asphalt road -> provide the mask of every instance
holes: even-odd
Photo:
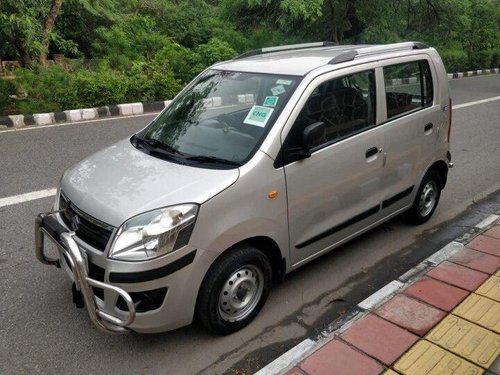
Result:
[[[373,292],[490,214],[500,210],[500,100],[456,109],[453,114],[452,153],[455,164],[435,215],[427,224],[417,227],[409,226],[397,218],[287,276],[285,282],[274,288],[264,309],[253,323],[242,331],[226,337],[214,336],[196,324],[165,334],[112,336],[101,333],[93,327],[84,310],[75,308],[71,301],[71,285],[63,271],[45,266],[35,260],[33,248],[33,222],[36,214],[50,209],[53,197],[0,207],[0,374],[37,373],[139,373],[144,374],[249,373],[261,367],[306,337],[320,332],[328,323]],[[55,187],[64,169],[91,153],[127,136],[146,125],[153,115],[0,133],[0,199],[11,196]],[[500,75],[455,80],[451,82],[453,103],[457,105],[500,95]]]

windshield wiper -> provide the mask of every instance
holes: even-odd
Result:
[[[165,151],[170,154],[177,154],[183,156],[184,154],[173,147],[169,145],[154,139],[146,138],[146,137],[135,134],[132,138],[133,141],[137,143],[146,144],[150,150],[151,151],[156,151],[160,150]]]
[[[241,163],[226,159],[220,158],[213,156],[199,155],[195,155],[197,156],[191,156],[186,158],[186,160],[192,161],[196,161],[202,163],[224,164],[227,165],[241,166]]]

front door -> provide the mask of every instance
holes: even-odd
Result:
[[[312,257],[328,250],[338,243],[376,220],[379,216],[381,197],[381,179],[383,164],[384,130],[376,126],[375,95],[375,70],[368,70],[328,80],[324,78],[310,89],[308,98],[283,142],[283,156],[287,187],[290,251],[292,266],[296,266]],[[302,136],[304,127],[316,122],[324,122],[326,127],[324,139],[311,149],[311,156],[305,159],[293,161],[293,151],[302,147]]]

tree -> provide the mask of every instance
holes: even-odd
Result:
[[[53,29],[57,17],[58,17],[63,1],[64,0],[52,0],[51,3],[50,9],[45,20],[41,40],[41,45],[42,49],[39,57],[39,61],[41,65],[45,65],[46,63],[47,56],[50,38],[51,33]]]
[[[51,41],[58,40],[62,44],[67,41],[57,34],[56,22],[66,2],[70,7],[77,3],[86,11],[101,19],[117,20],[127,8],[127,0],[21,0],[0,0],[0,7],[0,53],[0,58],[6,58],[19,59],[23,66],[29,65],[34,60],[44,63],[50,50]],[[87,30],[80,30],[81,34]]]
[[[4,58],[19,59],[22,65],[28,65],[32,60],[34,56],[38,56],[42,48],[40,41],[41,29],[40,19],[42,15],[34,0],[26,0],[22,2],[14,0],[3,0],[0,3],[0,42],[0,58]]]

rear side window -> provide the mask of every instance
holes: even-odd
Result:
[[[383,68],[384,74],[386,101],[388,119],[431,105],[433,101],[433,88],[432,77],[428,62],[424,60],[388,66]]]

